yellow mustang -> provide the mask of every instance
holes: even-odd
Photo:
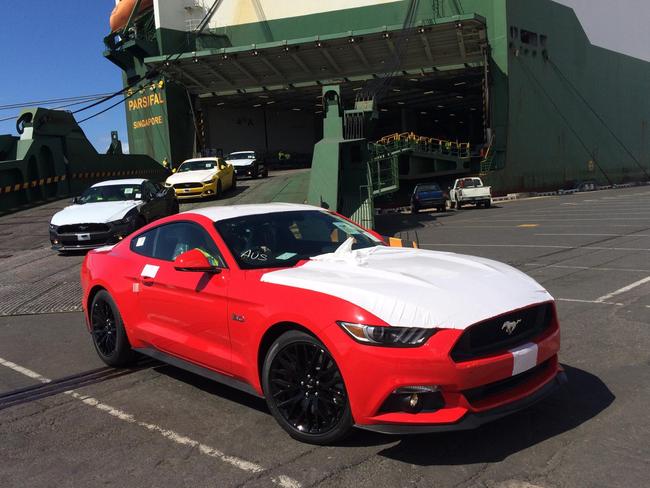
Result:
[[[222,158],[211,157],[186,160],[180,166],[165,182],[165,186],[169,188],[173,187],[178,199],[219,197],[223,192],[236,187],[236,175],[233,166],[227,163]]]

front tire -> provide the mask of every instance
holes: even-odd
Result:
[[[264,362],[262,373],[262,384],[268,406],[273,416],[283,429],[293,438],[302,442],[319,445],[327,445],[341,440],[351,432],[353,420],[343,379],[337,365],[329,352],[321,342],[311,335],[298,331],[289,331],[278,338],[269,349]]]
[[[136,359],[136,354],[132,349],[125,331],[120,313],[110,294],[105,290],[101,290],[95,295],[90,308],[90,314],[91,334],[96,351],[102,361],[109,366],[118,367],[127,366]]]

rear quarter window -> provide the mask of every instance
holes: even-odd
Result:
[[[135,253],[148,257],[154,257],[154,246],[157,235],[159,228],[155,228],[148,231],[138,235],[134,237],[131,241],[130,246],[130,250]]]

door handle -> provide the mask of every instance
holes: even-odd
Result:
[[[154,279],[151,277],[143,277],[145,276],[141,277],[141,283],[145,286],[149,287],[153,285],[154,283]]]

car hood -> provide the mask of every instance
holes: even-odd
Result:
[[[247,166],[248,166],[256,162],[256,160],[254,159],[230,159],[226,160],[226,162],[236,167]]]
[[[294,268],[268,272],[261,277],[261,281],[314,291],[337,297],[363,308],[391,326],[464,329],[477,322],[514,310],[554,299],[543,287],[527,275],[505,264],[482,258],[443,252],[381,246],[344,253],[337,252],[316,257],[302,265]]]
[[[211,169],[192,171],[188,171],[184,172],[176,173],[172,175],[167,178],[166,183],[170,184],[193,183],[202,182],[206,180],[212,179],[217,174],[218,170],[216,169]]]
[[[71,205],[58,212],[52,217],[51,224],[56,226],[87,223],[107,223],[124,218],[129,211],[143,204],[141,200],[134,200],[132,201],[101,202]]]

